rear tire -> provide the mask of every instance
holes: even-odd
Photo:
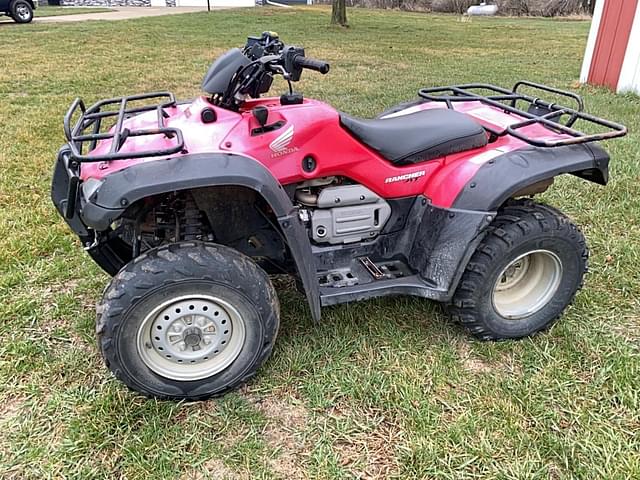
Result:
[[[467,266],[449,307],[452,317],[460,322],[475,336],[483,340],[495,340],[520,338],[532,335],[551,326],[573,300],[577,291],[582,287],[584,274],[587,270],[588,251],[584,237],[577,227],[561,212],[551,207],[528,200],[511,201],[499,211],[487,234],[472,257]]]
[[[276,293],[267,274],[249,258],[230,248],[209,243],[181,242],[150,250],[126,265],[112,280],[97,307],[97,330],[98,340],[105,362],[116,377],[132,389],[144,395],[164,399],[181,399],[200,400],[224,394],[240,386],[253,376],[271,353],[279,325],[279,307]]]
[[[32,6],[25,0],[14,0],[10,8],[10,15],[13,20],[18,23],[28,23],[32,21],[34,15]]]

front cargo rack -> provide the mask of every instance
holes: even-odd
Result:
[[[119,97],[100,101],[87,108],[80,98],[75,99],[64,118],[64,130],[71,152],[72,157],[79,162],[97,162],[126,159],[171,155],[184,150],[184,139],[180,129],[164,126],[164,119],[169,116],[163,109],[176,106],[175,96],[169,92],[150,93]],[[145,136],[149,137],[160,135],[173,140],[172,145],[162,149],[144,149],[133,152],[120,150],[128,138]],[[124,121],[137,114],[153,110],[157,111],[158,127],[137,130],[123,127]],[[111,139],[111,145],[108,153],[91,155],[91,151],[96,148],[98,141]],[[103,122],[116,120],[113,128],[108,131],[102,131]],[[72,120],[79,111],[80,116],[72,127]],[[129,106],[133,102],[138,102],[138,106]]]
[[[511,90],[493,85],[480,83],[424,88],[419,91],[419,97],[430,101],[444,102],[448,108],[454,110],[454,102],[478,102],[499,109],[508,114],[512,114],[526,118],[521,121],[515,121],[502,130],[498,130],[485,126],[484,127],[494,138],[506,135],[510,135],[534,146],[541,147],[554,147],[605,140],[624,136],[628,132],[625,126],[585,113],[583,100],[579,95],[544,85],[526,81],[518,81]],[[567,135],[571,137],[551,140],[535,138],[525,134],[521,129],[536,124],[543,126],[555,133]],[[522,93],[522,87],[571,100],[575,107],[570,107]],[[593,127],[603,127],[607,130],[587,134],[572,128],[577,121],[585,122]],[[484,95],[478,92],[489,92]],[[524,108],[518,107],[524,103]]]

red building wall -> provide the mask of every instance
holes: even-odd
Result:
[[[588,82],[597,85],[605,85],[615,90],[617,87],[637,6],[639,0],[606,0],[605,2],[589,73]]]

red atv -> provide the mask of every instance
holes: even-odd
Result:
[[[329,64],[305,57],[304,49],[283,44],[275,33],[266,33],[223,55],[212,64],[201,86],[207,95],[182,103],[169,93],[153,93],[103,100],[88,108],[77,98],[64,118],[67,143],[59,152],[51,191],[55,205],[92,257],[113,278],[97,308],[97,337],[107,364],[118,378],[137,391],[154,397],[202,399],[234,389],[255,374],[272,350],[279,324],[279,303],[268,274],[292,274],[306,295],[313,320],[320,320],[321,307],[389,295],[413,295],[447,303],[452,316],[481,339],[521,338],[549,327],[572,301],[587,269],[588,248],[578,228],[558,210],[526,198],[547,190],[557,175],[568,173],[602,185],[608,181],[608,155],[595,141],[625,135],[624,126],[586,114],[580,96],[541,85],[521,81],[512,89],[476,84],[421,89],[418,99],[395,107],[370,120],[355,118],[316,100],[306,99],[291,88],[305,68],[327,74]],[[278,98],[262,98],[279,74],[289,83],[289,91]],[[572,107],[524,94],[524,90],[566,99]],[[596,134],[576,130],[579,121]]]

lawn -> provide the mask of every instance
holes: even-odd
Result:
[[[640,160],[640,98],[576,85],[589,26],[587,21],[495,18],[461,22],[457,17],[351,9],[349,29],[330,28],[328,8],[233,10],[121,21],[0,28],[0,44],[20,44],[20,53],[0,67],[0,409],[0,478],[186,478],[454,478],[640,478]],[[63,141],[62,116],[76,94],[88,101],[129,93],[168,89],[185,98],[197,95],[202,76],[213,57],[264,30],[276,30],[290,43],[303,44],[309,55],[330,61],[333,69],[327,77],[308,72],[298,86],[307,96],[319,97],[352,114],[366,116],[414,96],[419,86],[484,81],[510,86],[521,77],[579,91],[591,112],[627,124],[631,133],[623,140],[611,142],[611,183],[605,188],[571,177],[560,179],[542,199],[563,209],[581,225],[592,247],[591,272],[575,303],[551,331],[520,342],[484,343],[476,341],[447,319],[439,305],[413,298],[390,298],[326,309],[322,325],[313,325],[302,298],[285,278],[276,280],[282,308],[281,331],[272,357],[247,387],[222,399],[200,403],[155,402],[133,394],[112,378],[97,352],[94,336],[94,305],[108,279],[88,258],[49,202],[49,182],[56,151]]]

